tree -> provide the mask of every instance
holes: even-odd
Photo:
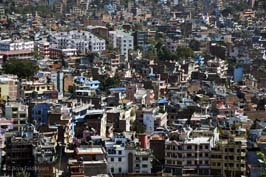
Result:
[[[177,48],[176,53],[178,59],[186,59],[194,56],[194,51],[190,48]]]
[[[37,64],[30,60],[23,60],[15,59],[11,59],[7,61],[3,66],[4,73],[8,74],[12,74],[17,75],[20,79],[24,78],[28,78],[26,79],[33,77],[36,72],[38,71],[39,67],[38,68]]]
[[[153,47],[149,48],[144,54],[144,57],[148,59],[156,59],[157,58],[156,49]]]
[[[158,58],[161,60],[176,60],[177,58],[176,54],[172,52],[164,46],[163,46],[159,49],[158,54]]]
[[[201,50],[200,49],[200,42],[196,40],[191,40],[189,44],[189,46],[192,50],[197,51]]]

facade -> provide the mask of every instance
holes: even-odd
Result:
[[[85,31],[70,31],[68,32],[63,32],[55,33],[50,36],[50,43],[55,45],[60,49],[76,49],[81,52],[83,53],[90,52],[101,52],[105,50],[105,40],[101,39],[89,32]]]
[[[48,113],[52,106],[52,104],[51,103],[47,103],[43,102],[45,103],[35,103],[31,111],[32,111],[31,114],[32,120],[36,123],[34,124],[39,126],[42,125],[48,125]]]
[[[34,96],[41,96],[45,94],[45,92],[50,91],[54,91],[54,84],[52,83],[38,82],[34,82],[31,81],[27,82],[22,82],[22,92],[24,96],[29,97],[33,97],[35,92],[37,94]]]
[[[134,48],[134,43],[133,36],[131,36],[131,34],[120,31],[109,31],[109,38],[112,44],[113,48],[118,48],[120,52],[120,55],[124,56],[127,60],[128,58],[128,52],[129,50]]]
[[[16,100],[18,93],[17,81],[18,82],[17,76],[9,75],[5,75],[1,77],[0,78],[0,96],[1,100],[6,100],[4,101],[11,100]]]
[[[25,50],[29,50],[33,51],[34,49],[34,42],[32,41],[19,41],[5,40],[1,40],[0,43],[0,51],[8,51]]]
[[[221,174],[225,176],[245,176],[246,174],[246,159],[247,145],[247,141],[245,138],[241,137],[237,137],[235,138],[226,140],[222,140],[218,142],[216,147],[212,148],[211,155],[210,153],[211,159],[210,158],[211,173],[213,175],[221,175]]]
[[[156,128],[158,127],[162,127],[166,125],[167,123],[167,112],[162,111],[160,112],[159,108],[151,108],[149,109],[144,109],[143,112],[143,124],[144,124],[146,129],[146,133],[153,133]]]
[[[211,150],[215,145],[215,144],[219,139],[219,134],[215,128],[211,136],[195,136],[189,137],[189,132],[178,135],[179,139],[177,140],[166,140],[165,145],[165,164],[166,172],[175,175],[210,175],[211,171],[210,158],[210,154]]]
[[[21,103],[11,102],[9,102],[5,104],[5,117],[9,119],[14,119],[14,130],[21,131],[23,127],[27,124],[28,118],[28,106]]]

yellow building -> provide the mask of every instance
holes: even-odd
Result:
[[[3,75],[1,76],[0,77],[0,97],[1,101],[14,100],[16,100],[17,96],[18,89],[17,86],[17,77],[13,75]]]
[[[211,174],[214,175],[233,176],[245,176],[246,174],[246,160],[247,142],[246,138],[242,137],[233,137],[235,138],[224,140],[222,140],[217,143],[217,146],[211,150],[211,159],[210,157],[211,165]]]
[[[45,92],[50,91],[54,91],[54,87],[55,88],[53,83],[47,83],[35,82],[29,81],[31,82],[23,82],[22,85],[22,90],[24,94],[24,96],[28,96],[31,97],[33,93],[34,92],[35,92],[39,95],[43,95]]]

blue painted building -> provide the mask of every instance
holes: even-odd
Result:
[[[35,123],[36,123],[37,127],[41,125],[47,125],[48,123],[48,111],[51,109],[52,105],[51,103],[37,103],[33,106],[32,111],[32,118]]]
[[[236,66],[234,69],[234,81],[237,82],[242,81],[243,75],[243,73],[244,71],[242,66]]]

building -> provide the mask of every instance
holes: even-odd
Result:
[[[14,119],[14,130],[21,131],[23,127],[27,124],[28,118],[28,106],[21,103],[13,102],[7,102],[5,105],[5,117],[9,119]]]
[[[70,31],[68,32],[63,32],[55,33],[51,34],[50,39],[50,43],[57,46],[57,48],[62,49],[76,49],[81,52],[83,53],[90,52],[101,52],[105,50],[105,40],[103,39],[101,39],[94,35],[90,32],[84,31]]]
[[[34,103],[34,105],[31,110],[31,117],[36,126],[44,125],[48,125],[48,113],[52,106],[52,105],[53,104],[44,102],[42,103]]]
[[[93,145],[91,146],[84,146],[86,145],[75,148],[74,153],[74,157],[76,158],[71,159],[71,157],[68,161],[68,165],[70,174],[71,177],[75,177],[77,174],[81,174],[87,176],[95,176],[101,174],[108,174],[107,168],[107,161],[105,157],[105,150],[100,146]]]
[[[140,47],[145,48],[145,46],[149,43],[148,40],[148,32],[144,31],[136,31],[134,34],[134,45]]]
[[[133,36],[131,36],[131,34],[123,32],[124,31],[109,31],[109,40],[110,40],[113,47],[114,48],[118,48],[120,52],[120,55],[124,56],[127,60],[128,58],[128,52],[129,50],[134,48],[134,43]]]
[[[143,124],[144,124],[146,129],[146,133],[153,133],[154,131],[157,127],[162,127],[166,125],[167,123],[167,112],[158,108],[148,108],[143,110]]]
[[[171,138],[165,142],[165,169],[166,173],[170,173],[174,175],[210,175],[211,169],[210,160],[210,154],[211,150],[215,145],[215,144],[219,139],[219,135],[216,127],[213,131],[212,136],[203,136],[199,135],[195,136],[190,136],[192,130],[183,129],[182,133],[174,135],[175,139]]]
[[[22,93],[25,97],[36,98],[40,96],[42,96],[46,93],[44,92],[53,91],[55,90],[54,84],[53,83],[39,82],[25,81],[24,83],[23,81],[21,85],[22,89]]]
[[[28,50],[33,51],[34,49],[34,42],[32,41],[13,41],[10,39],[6,40],[1,40],[0,43],[0,51],[9,51],[24,50]]]
[[[17,99],[18,91],[17,83],[18,81],[17,76],[11,75],[2,75],[0,78],[0,96],[1,100],[6,100],[4,101],[11,100],[15,100]]]
[[[211,174],[214,175],[233,176],[245,176],[246,174],[246,158],[247,146],[247,142],[246,138],[242,137],[235,137],[235,138],[224,140],[220,140],[217,144],[217,146],[213,147],[210,154],[211,159],[210,157]]]

